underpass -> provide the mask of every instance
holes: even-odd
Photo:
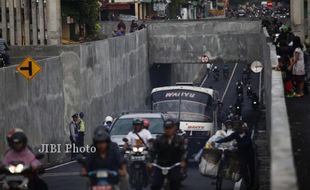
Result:
[[[185,64],[189,63],[197,63],[198,57],[207,52],[210,57],[223,58],[229,65],[231,73],[235,69],[233,77],[226,81],[214,82],[211,76],[202,85],[207,87],[211,86],[219,91],[224,103],[224,110],[235,101],[235,82],[240,78],[243,67],[256,59],[267,65],[270,61],[268,55],[262,51],[265,40],[258,22],[248,22],[244,21],[235,23],[225,20],[223,21],[211,21],[207,24],[201,24],[205,21],[197,22],[187,22],[155,23],[156,27],[130,34],[125,37],[109,39],[91,43],[65,47],[55,47],[62,55],[39,61],[43,71],[31,82],[26,82],[16,73],[14,68],[0,69],[0,77],[4,85],[0,86],[1,105],[0,122],[2,131],[1,136],[2,139],[10,126],[23,127],[29,136],[32,146],[36,148],[43,143],[68,143],[68,132],[67,125],[70,120],[71,114],[78,111],[84,111],[87,115],[84,120],[87,124],[86,143],[91,143],[92,130],[102,121],[104,116],[111,114],[115,116],[125,110],[142,110],[149,107],[148,97],[151,89],[150,69],[156,62],[172,66],[164,78],[169,78],[172,83],[176,81],[193,81],[194,75],[203,68],[198,64]],[[60,189],[64,188],[71,189],[73,184],[78,183],[76,189],[83,188],[83,180],[78,175],[79,166],[75,163],[56,168],[47,172],[44,177],[52,189]],[[189,171],[189,177],[184,183],[184,189],[198,188],[196,189],[215,188],[210,179],[200,176],[197,166],[193,165]],[[245,98],[243,113],[246,121],[252,126],[256,125],[259,114],[252,111],[249,100]],[[47,154],[47,158],[43,162],[51,164],[62,162],[68,158],[65,154]],[[253,84],[258,91],[258,75],[252,75],[255,81]],[[0,153],[4,150],[4,144],[0,144]],[[232,189],[232,184],[227,184],[226,189]],[[265,85],[267,94],[271,87]],[[266,77],[271,70],[266,68]],[[19,114],[20,118],[12,117]],[[233,60],[240,60],[238,64]],[[178,30],[178,25],[183,30]],[[221,68],[222,64],[217,64]]]
[[[48,184],[51,190],[68,190],[73,189],[82,190],[87,189],[87,178],[79,176],[80,167],[78,163],[74,162],[63,165],[58,166],[48,169],[46,174],[44,174],[44,178]],[[212,72],[206,74],[203,81],[200,86],[207,87],[211,87],[220,92],[220,96],[224,103],[224,108],[223,110],[227,109],[229,105],[233,105],[236,99],[236,82],[241,78],[243,70],[248,64],[246,63],[228,63],[230,72],[229,78],[227,80],[223,80],[222,71],[223,64],[213,64],[213,67],[216,66],[220,69],[220,81],[215,81],[212,76]],[[189,166],[188,173],[188,177],[183,183],[182,189],[187,190],[194,189],[196,190],[215,189],[215,179],[211,179],[203,176],[199,173],[198,166],[198,162],[191,162]],[[250,100],[247,98],[245,88],[244,91],[244,97],[243,112],[244,118],[250,125],[248,126],[252,129],[257,123],[256,117],[252,117],[250,116],[256,113],[252,109]],[[254,90],[258,93],[259,78],[259,74],[251,73],[251,81]],[[225,180],[223,186],[223,190],[233,190],[234,186],[233,182]]]

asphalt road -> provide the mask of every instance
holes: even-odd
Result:
[[[50,190],[82,190],[87,189],[87,180],[84,178],[79,176],[79,165],[76,163],[72,163],[67,165],[56,168],[48,171],[43,177],[48,184]],[[247,65],[244,63],[229,63],[230,71],[230,75],[229,79],[225,80],[223,79],[222,70],[223,64],[216,64],[220,70],[220,80],[215,82],[211,74],[208,76],[201,86],[206,87],[211,87],[219,91],[220,95],[223,99],[224,105],[224,110],[228,108],[230,104],[233,105],[236,99],[236,83],[241,77],[243,68]],[[182,189],[187,190],[210,190],[215,189],[215,185],[211,184],[215,181],[214,180],[201,176],[198,170],[198,163],[192,163],[188,170],[188,178],[184,181]],[[248,122],[249,126],[252,127],[257,123],[259,117],[257,113],[252,110],[250,100],[246,96],[246,91],[244,88],[244,99],[243,112],[244,120]],[[252,85],[258,94],[259,78],[259,74],[252,73],[251,77]],[[233,190],[234,186],[232,182],[228,181],[224,181],[223,190]]]

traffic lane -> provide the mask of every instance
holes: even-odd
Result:
[[[73,163],[57,168],[56,172],[52,170],[48,171],[42,177],[47,184],[50,190],[73,190],[71,189],[80,190],[86,190],[88,186],[87,182],[88,182],[87,178],[79,176],[79,175],[80,165],[77,163]],[[191,163],[188,169],[188,177],[183,183],[182,189],[187,190],[203,190],[207,189],[211,190],[216,188],[214,184],[215,180],[200,175],[198,168],[198,163]],[[225,179],[223,185],[223,190],[233,190],[233,183]]]

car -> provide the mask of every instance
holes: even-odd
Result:
[[[111,127],[110,134],[112,141],[116,143],[121,147],[124,145],[123,138],[125,138],[129,132],[133,130],[132,123],[133,119],[135,118],[148,119],[150,123],[149,130],[155,139],[158,135],[164,134],[163,133],[163,128],[165,115],[162,113],[126,113],[117,118],[113,123]]]

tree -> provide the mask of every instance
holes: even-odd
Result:
[[[86,36],[90,37],[94,37],[97,33],[98,32],[99,14],[99,5],[98,0],[63,0],[61,1],[62,5],[62,16],[64,17],[68,17],[68,16],[72,17],[79,23],[80,27],[85,26],[86,30]],[[82,30],[79,31],[82,32]],[[82,33],[79,34],[82,35]]]

